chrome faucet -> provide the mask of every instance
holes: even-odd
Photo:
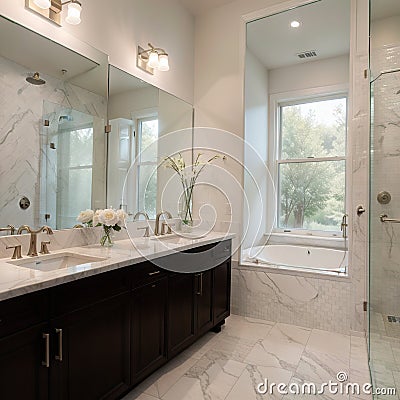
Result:
[[[147,213],[145,212],[139,211],[134,215],[133,220],[134,221],[139,220],[139,218],[140,216],[144,216],[145,220],[149,220],[149,217]]]
[[[32,257],[34,256],[38,256],[37,249],[37,234],[41,233],[42,232],[47,232],[47,234],[52,235],[53,233],[52,229],[48,226],[43,226],[37,230],[36,231],[32,230],[29,226],[25,225],[23,225],[18,229],[17,234],[21,234],[23,231],[27,231],[31,235],[30,240],[30,246],[27,255]]]
[[[0,232],[6,232],[10,231],[10,234],[13,235],[15,234],[16,230],[16,229],[13,225],[9,224],[10,225],[6,225],[8,226],[4,228],[0,228]]]
[[[347,223],[348,214],[344,214],[342,218],[341,226],[342,236],[345,240],[348,236],[347,235],[348,221]]]
[[[154,235],[157,236],[161,235],[159,234],[164,234],[164,232],[160,231],[159,223],[160,221],[160,217],[164,215],[168,217],[167,218],[171,219],[172,217],[171,213],[167,211],[161,211],[156,215],[155,226]]]

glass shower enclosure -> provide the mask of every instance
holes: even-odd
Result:
[[[370,25],[371,111],[370,148],[370,244],[369,293],[369,356],[372,382],[375,388],[382,387],[397,388],[397,395],[374,396],[378,399],[399,399],[400,389],[400,0],[371,0]]]

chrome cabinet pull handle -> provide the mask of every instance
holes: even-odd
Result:
[[[43,333],[42,338],[45,339],[45,359],[46,360],[42,361],[42,366],[44,366],[47,368],[49,368],[50,364],[50,335],[48,334]]]
[[[55,357],[55,359],[61,362],[62,362],[63,358],[63,330],[61,329],[55,329],[56,333],[58,336],[58,353]]]
[[[200,273],[196,275],[197,279],[197,290],[196,294],[200,296],[202,296],[203,292],[203,273]]]
[[[203,273],[200,273],[200,296],[202,296],[203,292]]]
[[[151,276],[156,275],[161,273],[159,272],[161,271],[154,271],[156,272],[152,272],[147,275]]]

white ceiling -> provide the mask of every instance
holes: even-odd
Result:
[[[230,3],[236,0],[179,0],[180,2],[185,8],[189,10],[191,14],[195,15],[199,15],[208,11],[211,9]]]
[[[306,60],[311,61],[343,55],[349,53],[350,21],[350,2],[346,0],[322,0],[322,1],[271,16],[247,24],[247,46],[261,61],[268,69],[272,69],[307,62],[297,57],[297,53],[315,49],[318,56]],[[296,20],[302,24],[296,29],[290,27],[290,22]]]

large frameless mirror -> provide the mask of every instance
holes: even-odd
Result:
[[[321,0],[247,23],[246,75],[245,80],[245,137],[247,145],[245,152],[245,188],[251,207],[244,210],[244,221],[249,227],[244,236],[242,259],[243,263],[291,267],[330,274],[347,273],[347,252],[346,177],[347,155],[346,144],[349,79],[350,25],[350,2],[346,0]],[[287,254],[296,254],[293,260],[286,258]],[[286,251],[283,246],[292,246],[291,251]]]
[[[13,229],[25,224],[35,228],[46,224],[55,229],[72,228],[76,222],[76,216],[81,209],[105,207],[106,201],[106,142],[105,127],[107,116],[107,92],[108,56],[88,46],[90,58],[82,55],[1,16],[0,23],[0,167],[1,183],[0,206],[0,228],[7,228],[1,234],[17,233]]]
[[[179,184],[174,178],[173,171],[164,168],[164,161],[167,156],[176,156],[180,153],[191,162],[193,134],[193,109],[192,105],[129,74],[110,65],[109,82],[109,122],[111,130],[108,136],[108,170],[107,205],[116,208],[122,208],[127,212],[131,219],[139,212],[145,213],[151,219],[155,218],[157,211],[168,210],[175,217],[179,214],[178,198],[181,192]]]

